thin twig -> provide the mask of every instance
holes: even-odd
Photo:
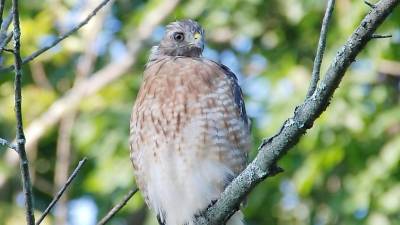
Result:
[[[376,5],[371,3],[368,1],[364,0],[364,3],[369,6],[369,7],[373,9],[376,8]]]
[[[5,38],[4,40],[0,40],[0,54],[1,52],[1,51],[5,50],[5,46],[11,41],[13,34],[13,32],[10,32]]]
[[[71,153],[71,137],[74,124],[79,110],[77,109],[73,109],[62,118],[59,124],[59,132],[57,142],[57,149],[56,153],[57,161],[54,174],[54,182],[56,187],[58,188],[63,185],[68,176],[68,167],[70,163]],[[73,87],[77,86],[82,80],[89,76],[94,68],[98,54],[93,47],[92,42],[93,44],[103,28],[105,21],[112,5],[107,5],[92,21],[91,32],[82,35],[82,42],[86,47],[84,53],[80,58],[76,66],[75,80]],[[68,211],[67,208],[67,198],[66,194],[58,201],[58,205],[54,211],[55,219],[55,224],[66,224]]]
[[[1,48],[0,51],[3,51],[14,54],[14,49],[5,48]]]
[[[5,0],[0,0],[0,26],[3,22],[3,14],[5,2]]]
[[[383,35],[378,34],[374,34],[370,37],[373,39],[389,38],[393,37],[392,36],[391,34]]]
[[[21,67],[20,44],[20,40],[21,34],[19,21],[19,17],[18,0],[13,0],[12,3],[13,25],[14,27],[13,33],[14,43],[14,57],[15,65],[14,63],[15,79],[14,87],[15,97],[15,111],[17,127],[16,132],[16,136],[17,152],[19,153],[20,161],[20,166],[22,178],[24,197],[25,195],[25,205],[27,225],[34,225],[35,221],[33,207],[33,199],[31,179],[30,180],[29,164],[26,153],[25,148],[25,138],[23,128],[22,112],[21,107],[22,98],[21,93],[22,71]]]
[[[312,76],[310,84],[307,95],[307,98],[311,97],[315,91],[316,88],[320,78],[320,70],[324,53],[326,47],[326,43],[327,33],[331,17],[332,17],[335,1],[336,0],[329,0],[327,4],[327,6],[323,20],[319,39],[316,55],[314,61],[313,67]]]
[[[85,25],[96,15],[98,11],[104,7],[107,3],[111,1],[112,0],[103,0],[86,18],[70,30],[64,34],[60,36],[51,43],[48,45],[36,51],[22,60],[22,64],[26,64],[27,62],[31,61],[40,55],[53,47],[71,35],[77,31]],[[0,68],[0,72],[5,71],[9,71],[7,70],[13,69],[13,66],[11,66],[4,68]]]
[[[6,140],[2,138],[0,138],[0,145],[5,146],[16,151],[16,146],[11,144],[11,143]]]
[[[45,210],[41,216],[36,223],[36,225],[39,225],[44,219],[50,211],[55,205],[59,199],[60,199],[67,188],[71,183],[73,180],[77,175],[81,168],[87,160],[87,158],[86,157],[79,161],[78,165],[70,176],[66,182],[58,192],[51,202]]]
[[[106,216],[101,219],[97,224],[98,225],[105,225],[116,213],[124,207],[127,203],[135,194],[138,190],[136,187],[132,189],[126,194],[121,202],[113,207],[106,215]]]
[[[8,28],[11,23],[13,19],[13,15],[11,12],[3,22],[1,25],[0,36],[1,40],[2,39],[6,37],[6,33],[8,29]]]
[[[10,32],[8,35],[7,32],[8,28],[11,23],[13,18],[13,14],[11,13],[10,13],[5,20],[1,23],[0,36],[0,53],[2,52],[4,47],[10,42],[12,38],[13,32]]]

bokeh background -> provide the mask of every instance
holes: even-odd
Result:
[[[245,95],[248,113],[252,120],[253,145],[252,158],[262,138],[273,135],[304,99],[310,78],[312,64],[326,1],[316,0],[222,0],[218,1],[196,0],[148,0],[118,0],[107,6],[85,27],[23,68],[23,109],[35,201],[35,212],[38,217],[82,157],[88,160],[64,198],[43,224],[93,225],[134,186],[128,147],[129,120],[131,108],[142,79],[142,74],[150,49],[163,35],[164,25],[177,19],[194,18],[205,27],[208,43],[204,52],[205,57],[224,63],[237,74]],[[351,66],[327,110],[298,144],[279,163],[286,171],[262,183],[250,194],[244,211],[248,225],[303,225],[307,224],[320,225],[349,224],[384,225],[400,224],[400,11],[398,7],[379,30],[380,34],[393,34],[391,39],[372,40]],[[22,55],[27,56],[37,49],[47,45],[59,35],[67,31],[81,21],[101,0],[21,0]],[[0,147],[0,225],[23,225],[25,221],[18,162],[15,152]],[[335,54],[369,9],[361,0],[337,0],[328,36],[327,47],[322,74]],[[0,137],[12,140],[15,132],[15,122],[13,108],[13,72],[1,72],[0,77]],[[110,224],[156,225],[155,217],[146,209],[141,195],[137,194]],[[8,52],[1,55],[1,66],[11,65],[13,59]]]

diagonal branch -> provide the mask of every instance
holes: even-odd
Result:
[[[9,26],[11,23],[13,19],[13,15],[12,12],[11,12],[2,23],[1,25],[0,34],[4,36],[6,36],[3,34],[5,34],[9,27]]]
[[[315,91],[316,88],[318,84],[318,82],[320,78],[320,70],[322,62],[324,52],[326,47],[326,43],[327,33],[331,17],[332,17],[335,1],[336,0],[329,0],[327,6],[323,20],[319,39],[316,55],[314,61],[313,67],[312,76],[309,88],[307,95],[307,98],[311,97]]]
[[[98,225],[104,225],[109,222],[112,218],[114,216],[124,207],[131,198],[135,195],[138,190],[138,188],[134,187],[136,188],[131,189],[124,197],[122,201],[113,207],[97,224]]]
[[[59,130],[58,134],[56,155],[57,159],[57,163],[55,167],[54,178],[54,184],[57,189],[63,185],[65,180],[68,178],[68,171],[71,155],[71,140],[72,130],[79,111],[77,110],[73,110],[64,115],[59,124]],[[88,27],[92,32],[82,33],[82,41],[86,47],[76,66],[74,85],[75,87],[82,80],[86,78],[93,70],[98,55],[93,46],[96,40],[104,25],[106,18],[110,11],[112,5],[108,5],[93,19],[90,27]],[[66,224],[68,211],[67,206],[67,193],[58,201],[58,206],[54,212],[55,218],[55,224]],[[90,7],[91,3],[87,5]]]
[[[16,146],[12,144],[6,140],[2,138],[0,138],[0,144],[1,146],[5,146],[16,151]]]
[[[12,38],[13,32],[9,32],[11,33],[7,34],[7,31],[11,23],[13,18],[13,14],[11,12],[6,18],[3,22],[2,20],[0,31],[0,53],[4,50],[5,46],[10,42]]]
[[[5,5],[5,0],[0,0],[0,26],[3,22],[3,13]]]
[[[15,102],[16,128],[16,146],[20,159],[20,166],[22,178],[23,190],[25,199],[25,203],[26,217],[27,225],[34,225],[35,221],[33,207],[33,199],[31,179],[30,180],[29,164],[26,153],[25,148],[25,138],[23,128],[22,112],[21,105],[22,99],[21,92],[22,74],[20,50],[20,38],[21,34],[19,21],[19,17],[18,0],[13,0],[12,3],[13,25],[14,27],[13,33],[14,43],[14,63],[15,79],[14,86],[15,98]]]
[[[281,129],[276,135],[263,141],[256,157],[239,176],[235,178],[222,194],[219,200],[196,219],[196,225],[217,225],[224,224],[239,207],[245,197],[256,185],[270,176],[272,176],[277,162],[290,148],[296,144],[307,129],[311,128],[314,122],[322,113],[326,109],[335,90],[338,86],[345,72],[349,66],[355,59],[358,54],[371,39],[373,34],[378,27],[394,9],[400,2],[400,0],[382,0],[368,13],[346,43],[337,54],[326,73],[324,78],[312,97],[305,100],[300,106],[296,107],[293,117],[286,120]]]
[[[103,0],[86,18],[70,30],[64,34],[60,36],[51,43],[48,45],[36,51],[22,60],[22,64],[26,64],[27,62],[31,61],[43,53],[52,48],[65,39],[77,31],[88,23],[98,12],[100,10],[109,2],[112,0]],[[10,66],[5,68],[0,68],[0,72],[2,71],[6,71],[14,68],[14,66]]]
[[[370,2],[365,0],[364,3],[368,6],[373,9],[374,8],[376,7],[375,4],[370,3]]]
[[[1,39],[1,36],[0,39],[0,54],[2,50],[3,51],[4,51],[7,44],[11,41],[13,33],[12,32],[8,34],[5,34],[7,35],[3,38],[5,39]]]
[[[71,183],[81,169],[84,164],[87,160],[87,158],[86,157],[79,161],[78,165],[73,172],[66,182],[58,192],[51,202],[45,210],[41,216],[38,220],[35,225],[40,225],[40,224],[48,214],[53,207],[54,207],[57,202],[62,196],[65,191]]]

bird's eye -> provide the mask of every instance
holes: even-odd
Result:
[[[173,34],[173,36],[174,40],[179,41],[179,42],[184,40],[184,34],[180,32],[177,32]]]

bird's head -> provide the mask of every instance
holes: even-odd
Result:
[[[177,56],[200,57],[204,48],[204,31],[200,25],[196,22],[189,19],[185,20],[173,22],[166,26],[166,30],[164,35],[159,45],[155,47],[153,54],[156,53],[159,57],[160,55]]]

